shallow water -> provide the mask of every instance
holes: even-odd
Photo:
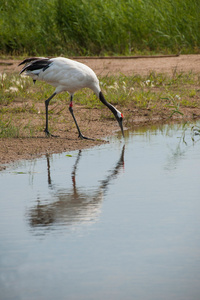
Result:
[[[200,298],[200,190],[199,182],[200,174],[200,147],[199,136],[194,136],[189,128],[185,131],[181,125],[167,125],[160,127],[152,127],[126,132],[125,143],[116,137],[110,138],[110,143],[92,149],[47,156],[31,161],[23,161],[5,170],[0,172],[0,300],[43,299],[53,300],[76,299],[80,300],[101,299],[127,299],[156,300],[169,299],[184,300]]]

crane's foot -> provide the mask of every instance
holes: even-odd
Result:
[[[47,129],[44,130],[46,137],[60,137],[58,135],[54,135],[50,133]]]
[[[84,136],[80,133],[78,137],[81,139],[85,139],[95,141],[94,139],[90,138]]]

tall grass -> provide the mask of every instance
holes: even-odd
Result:
[[[61,54],[70,55],[84,55],[129,54],[150,52],[175,53],[182,51],[182,53],[200,53],[200,9],[199,0],[95,0],[91,1],[85,0],[10,0],[1,0],[0,7],[0,52],[3,53],[35,55],[57,55]]]

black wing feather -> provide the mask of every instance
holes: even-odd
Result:
[[[41,59],[46,59],[43,57],[30,57],[32,58],[28,58],[22,61],[18,66],[23,65],[21,64],[26,64],[32,61],[40,60]]]
[[[19,65],[26,64],[24,68],[21,70],[20,74],[24,72],[25,71],[31,71],[43,69],[44,72],[49,66],[52,62],[49,58],[32,57],[32,58],[25,59],[24,61],[19,64]]]

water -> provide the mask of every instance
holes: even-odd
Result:
[[[97,148],[49,156],[32,161],[23,161],[1,172],[0,179],[0,300],[26,300],[39,299],[58,300],[123,299],[156,300],[169,299],[184,300],[200,298],[200,191],[199,183],[200,173],[200,149],[199,136],[193,136],[189,128],[186,132],[180,125],[167,125],[157,128],[143,128],[126,134],[125,144],[115,137],[110,139],[110,143]]]

